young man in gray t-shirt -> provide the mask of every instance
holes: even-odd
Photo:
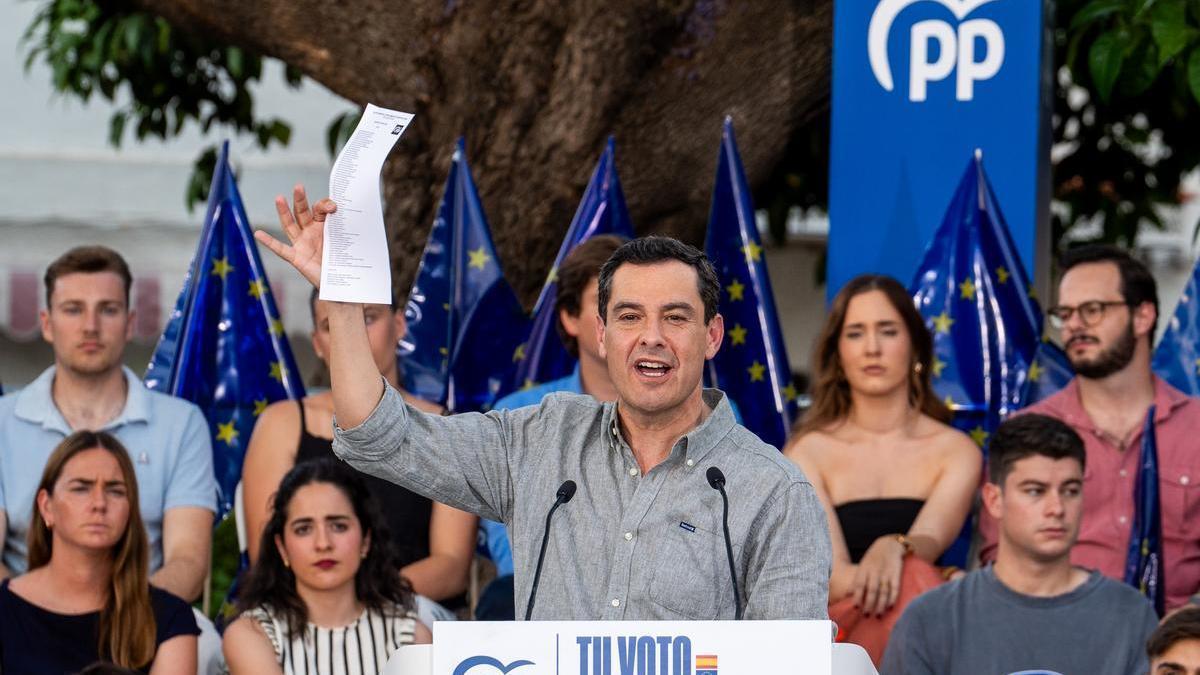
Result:
[[[995,564],[915,598],[894,628],[881,669],[882,675],[1045,672],[1128,675],[1147,672],[1145,645],[1158,620],[1149,602],[1133,588],[1070,564],[1069,554],[1079,532],[1085,456],[1082,441],[1070,427],[1050,417],[1028,413],[1002,423],[989,448],[988,481],[982,492],[984,506],[997,521],[1000,530]]]

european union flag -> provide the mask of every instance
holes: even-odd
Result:
[[[929,245],[910,288],[916,304],[934,335],[934,355],[931,377],[935,390],[955,413],[954,422],[982,448],[1001,420],[1022,405],[1022,395],[1042,333],[1042,313],[1031,297],[1029,283],[977,152],[966,170],[942,222]]]
[[[1178,389],[1190,396],[1200,396],[1200,262],[1199,260],[1183,290],[1173,316],[1155,350],[1152,365],[1154,372]]]
[[[716,269],[721,284],[720,309],[725,321],[725,343],[708,365],[708,380],[727,393],[740,412],[743,424],[766,442],[780,449],[785,444],[796,409],[797,392],[791,381],[791,375],[757,227],[749,189],[737,148],[731,118],[725,118],[705,247],[706,253]]]
[[[200,241],[181,292],[143,380],[149,389],[190,400],[199,406],[207,418],[213,437],[214,467],[220,491],[220,517],[231,508],[235,487],[241,477],[243,456],[257,417],[270,403],[284,398],[297,399],[304,396],[304,390],[284,331],[229,162],[228,142],[224,143],[216,166]]]
[[[441,203],[428,239],[406,308],[408,331],[399,346],[406,389],[421,398],[442,404],[452,412],[486,410],[506,391],[515,371],[517,349],[528,332],[528,319],[501,270],[481,204],[467,164],[463,139],[458,140]]]
[[[615,165],[615,142],[610,136],[560,248],[534,308],[531,333],[513,357],[518,363],[515,380],[516,386],[523,386],[560,379],[571,373],[576,361],[565,349],[556,332],[557,316],[555,310],[557,287],[557,271],[568,254],[578,245],[597,235],[614,234],[633,239],[634,233]]]
[[[1044,338],[1037,346],[1033,362],[1029,367],[1025,388],[1021,396],[1021,407],[1030,406],[1056,393],[1067,385],[1074,376],[1073,368],[1062,348]]]
[[[1160,617],[1165,613],[1165,585],[1162,552],[1162,534],[1156,435],[1155,428],[1155,406],[1151,406],[1147,414],[1142,437],[1141,454],[1135,491],[1135,509],[1131,532],[1125,572],[1125,582],[1135,587],[1151,601]]]

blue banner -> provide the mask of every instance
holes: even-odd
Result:
[[[1155,419],[1156,408],[1152,405],[1148,411],[1143,431],[1140,460],[1135,491],[1135,509],[1131,532],[1125,572],[1125,582],[1135,587],[1150,600],[1159,616],[1165,616],[1165,586],[1162,551],[1162,535],[1159,473],[1158,467]]]
[[[1043,339],[1037,347],[1033,362],[1029,367],[1025,388],[1021,395],[1021,407],[1032,405],[1056,393],[1067,385],[1074,376],[1073,368],[1064,351],[1049,340]]]
[[[525,387],[562,378],[571,373],[577,361],[565,349],[556,332],[557,316],[555,310],[557,290],[557,271],[568,254],[578,245],[597,235],[613,234],[633,239],[634,232],[616,169],[614,139],[610,137],[593,173],[534,308],[531,332],[517,355],[516,386]]]
[[[706,253],[716,269],[721,286],[719,309],[725,321],[725,340],[717,354],[708,364],[707,375],[710,382],[727,393],[740,413],[742,423],[767,443],[781,449],[787,439],[796,410],[797,393],[792,381],[753,207],[731,120],[727,118],[724,124],[705,246]]]
[[[149,389],[187,399],[199,406],[207,418],[213,437],[214,468],[220,491],[218,519],[232,508],[234,490],[241,477],[242,461],[256,418],[269,404],[277,400],[303,398],[304,389],[284,331],[229,162],[227,141],[222,147],[215,171],[200,241],[181,292],[154,353],[143,381]]]
[[[1044,3],[1030,0],[834,0],[834,15],[828,298],[832,298],[847,280],[867,271],[909,279],[921,257],[921,243],[929,240],[940,219],[963,157],[976,148],[984,149],[999,198],[1004,203],[1018,254],[1029,271],[1036,272],[1046,265],[1041,256],[1048,250],[1049,128],[1049,60],[1045,46]]]
[[[419,397],[443,405],[452,412],[485,410],[507,392],[507,384],[513,380],[519,347],[528,331],[528,320],[500,267],[484,212],[468,167],[463,139],[458,139],[441,203],[431,230],[405,310],[409,330],[399,345],[405,389]]]
[[[1001,420],[1022,405],[1022,395],[1042,332],[1042,313],[1029,294],[1029,282],[982,166],[982,159],[978,154],[968,164],[940,227],[932,238],[910,289],[935,341],[932,380],[936,392],[954,412],[954,424],[970,435],[982,449]]]
[[[1200,302],[1197,298],[1200,293],[1200,262],[1198,262],[1182,292],[1174,313],[1155,350],[1152,365],[1154,372],[1178,389],[1190,396],[1200,396]]]

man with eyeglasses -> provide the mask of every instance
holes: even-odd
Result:
[[[1159,467],[1166,607],[1170,609],[1184,605],[1200,584],[1200,399],[1189,397],[1151,373],[1152,347],[1158,313],[1157,283],[1144,265],[1119,248],[1094,245],[1071,250],[1060,259],[1061,276],[1057,304],[1048,311],[1051,324],[1059,330],[1062,343],[1077,375],[1063,390],[1024,411],[1050,415],[1067,423],[1084,439],[1087,456],[1082,524],[1079,539],[1072,552],[1071,562],[1122,580],[1134,516],[1135,491],[1145,419],[1151,405],[1155,405],[1155,424]],[[985,512],[979,521],[982,538],[981,559],[988,563],[995,558],[997,527]]]

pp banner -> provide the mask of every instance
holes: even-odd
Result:
[[[433,674],[438,675],[759,675],[779,672],[800,675],[831,675],[833,625],[827,621],[705,621],[689,622],[655,621],[600,622],[436,622],[433,629],[434,637]]]
[[[863,272],[886,273],[907,283],[951,199],[963,165],[977,148],[982,150],[991,180],[1024,265],[1040,279],[1048,249],[1049,76],[1044,3],[1032,0],[835,0],[828,280],[829,298],[849,279]]]

